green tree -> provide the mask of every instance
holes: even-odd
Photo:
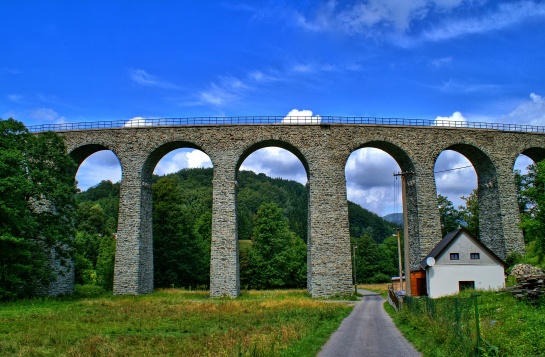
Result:
[[[31,295],[39,288],[47,285],[53,278],[52,269],[48,262],[48,256],[53,252],[54,258],[66,266],[71,254],[70,244],[73,237],[73,223],[75,207],[74,196],[76,191],[74,178],[75,164],[66,154],[64,143],[58,135],[48,132],[33,136],[21,123],[11,119],[0,121],[0,300]]]
[[[465,201],[465,206],[460,206],[458,209],[461,221],[465,222],[466,227],[475,237],[479,237],[479,221],[478,190],[474,189],[469,196],[465,197],[465,196],[460,197]]]
[[[115,257],[116,241],[113,234],[108,234],[108,235],[101,237],[98,256],[96,266],[96,283],[107,291],[111,291],[113,288],[114,268],[115,262]]]
[[[180,204],[183,200],[182,191],[175,178],[166,176],[157,181],[153,187],[153,198],[154,202],[153,217],[154,251],[154,275],[156,285],[160,287],[181,286],[188,287],[208,284],[209,268],[209,246],[208,237],[199,239],[193,233],[188,210],[184,205]],[[207,234],[201,225],[200,234]]]
[[[452,202],[446,197],[440,194],[438,196],[438,207],[440,215],[441,222],[442,234],[444,236],[448,233],[456,230],[459,226],[461,221],[461,217],[459,212],[454,207]]]
[[[515,184],[517,188],[517,199],[519,208],[519,212],[521,215],[527,213],[531,206],[530,198],[526,196],[525,190],[527,189],[530,184],[528,175],[521,174],[520,170],[515,170],[514,173],[515,180]]]
[[[539,261],[541,262],[545,255],[545,166],[545,160],[530,166],[521,193],[527,200],[525,211],[521,218],[521,227],[524,232],[526,242],[534,242]]]
[[[378,251],[378,246],[377,244],[370,235],[364,235],[360,237],[352,240],[352,244],[357,246],[356,251],[356,277],[358,283],[371,283],[377,271]]]
[[[100,204],[90,201],[83,201],[78,206],[76,213],[76,233],[73,245],[75,249],[75,278],[77,284],[93,284],[95,281],[97,262],[99,254],[99,247],[101,243],[102,237],[110,236],[113,232],[106,222],[105,214]]]
[[[303,287],[306,282],[306,245],[296,234],[290,231],[288,223],[281,208],[276,203],[266,203],[259,208],[255,218],[254,231],[252,239],[253,243],[252,249],[249,254],[250,264],[256,275],[254,282],[257,288],[280,288]]]

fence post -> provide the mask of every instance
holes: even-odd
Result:
[[[460,316],[459,303],[459,299],[457,298],[455,298],[455,322],[457,335],[461,333],[460,322]]]
[[[477,351],[480,351],[480,342],[481,338],[480,333],[479,311],[478,310],[478,295],[474,294],[476,295],[473,295],[474,299],[475,313],[476,329],[477,337]]]

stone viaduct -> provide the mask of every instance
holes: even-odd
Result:
[[[147,126],[61,130],[69,152],[79,166],[89,155],[101,150],[112,150],[118,157],[122,170],[114,285],[114,294],[143,294],[153,291],[153,258],[151,177],[156,164],[166,153],[179,148],[196,148],[208,154],[214,166],[210,296],[226,296],[235,297],[239,295],[239,272],[236,207],[236,172],[246,157],[256,150],[268,146],[277,146],[290,151],[300,159],[307,171],[309,192],[308,241],[308,291],[314,298],[351,293],[351,266],[345,168],[348,157],[355,150],[366,147],[378,148],[390,154],[404,172],[412,172],[406,184],[411,264],[414,268],[441,238],[441,230],[434,173],[435,160],[443,150],[455,150],[470,160],[477,172],[481,240],[503,259],[511,252],[524,253],[524,242],[520,228],[516,190],[513,172],[514,162],[519,154],[525,154],[536,162],[545,158],[545,133],[511,131],[501,128],[456,128],[441,126],[412,125],[328,124],[318,122],[304,125],[264,124],[216,124],[172,126]]]

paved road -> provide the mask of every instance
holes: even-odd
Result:
[[[364,296],[361,302],[356,305],[351,313],[342,323],[338,330],[332,335],[327,343],[323,347],[317,357],[339,357],[362,356],[370,357],[377,356],[395,357],[400,356],[409,357],[421,355],[402,335],[396,327],[389,315],[384,310],[383,305],[385,300],[378,294],[363,290],[359,290]]]

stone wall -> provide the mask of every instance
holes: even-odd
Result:
[[[198,148],[209,155],[214,165],[211,270],[211,295],[236,297],[239,293],[239,275],[236,212],[236,173],[243,160],[255,150],[268,146],[277,146],[289,150],[301,160],[307,171],[309,182],[308,290],[315,298],[350,293],[352,276],[346,195],[345,165],[350,154],[359,148],[374,147],[386,151],[397,161],[403,171],[415,173],[407,180],[407,198],[409,206],[409,230],[411,266],[415,268],[441,238],[441,231],[433,170],[437,158],[443,150],[455,150],[466,156],[475,167],[478,177],[482,240],[502,259],[511,252],[524,252],[524,243],[520,229],[513,171],[514,162],[520,153],[528,153],[532,158],[545,157],[545,134],[500,132],[492,130],[439,127],[412,127],[368,125],[279,125],[236,125],[127,128],[63,132],[68,150],[79,164],[97,150],[110,149],[118,156],[122,167],[122,179],[114,287],[115,294],[138,294],[153,291],[151,175],[156,164],[169,151],[184,147]]]

